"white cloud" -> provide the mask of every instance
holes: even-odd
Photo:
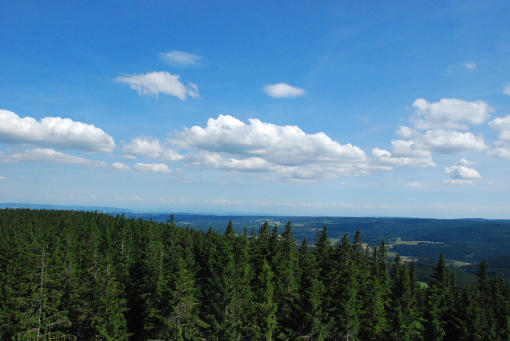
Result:
[[[162,53],[160,53],[160,58],[166,62],[171,65],[184,66],[196,66],[200,64],[203,59],[200,55],[182,51],[174,50],[173,51]]]
[[[0,142],[23,144],[32,144],[40,146],[50,146],[71,149],[78,149],[92,151],[110,152],[114,149],[115,145],[113,138],[100,129],[91,124],[74,121],[68,118],[54,117],[44,117],[39,121],[31,117],[24,117],[22,118],[15,113],[7,110],[0,109]]]
[[[215,168],[250,171],[273,171],[289,177],[307,177],[325,176],[330,172],[332,176],[347,175],[356,175],[367,171],[369,167],[368,160],[363,152],[359,147],[348,144],[343,145],[333,140],[323,133],[307,134],[296,126],[282,126],[264,122],[257,119],[250,119],[245,123],[229,115],[221,115],[216,119],[210,117],[205,128],[198,126],[187,128],[177,133],[171,141],[183,149],[192,150],[185,157],[190,162],[197,164],[202,164]]]
[[[506,84],[504,87],[503,92],[505,94],[510,96],[510,84]]]
[[[446,184],[460,185],[464,185],[473,184],[475,180],[482,178],[479,173],[476,169],[461,165],[454,165],[446,168],[445,169],[446,174],[451,178],[442,182]],[[461,160],[459,163],[463,162]]]
[[[187,128],[177,134],[177,143],[186,148],[196,148],[212,152],[222,152],[240,156],[244,158],[259,157],[276,164],[287,165],[299,165],[308,163],[350,161],[365,161],[365,154],[359,147],[348,144],[343,145],[333,140],[323,133],[307,134],[296,126],[284,126],[263,122],[258,119],[249,119],[247,124],[229,115],[219,115],[217,119],[210,118],[205,128],[198,126]]]
[[[114,162],[113,164],[112,162],[112,167],[117,170],[122,171],[126,171],[130,170],[130,166],[120,162]]]
[[[491,108],[485,101],[475,101],[471,102],[453,98],[444,98],[437,102],[428,102],[427,100],[419,98],[414,101],[413,106],[415,112],[415,116],[411,118],[411,121],[417,129],[423,130],[439,128],[440,129],[460,129],[465,130],[469,127],[464,123],[475,124],[480,124],[484,122],[488,119]]]
[[[199,90],[197,85],[193,83],[189,82],[188,83],[188,95],[191,97],[195,98],[199,97]]]
[[[499,117],[489,122],[489,126],[495,130],[499,131],[499,139],[504,140],[510,140],[510,115],[508,115],[504,117]]]
[[[484,138],[480,136],[476,136],[470,132],[464,132],[445,130],[430,130],[417,138],[417,142],[432,150],[447,154],[467,152],[474,152],[483,151],[488,148],[484,141]]]
[[[115,200],[124,201],[141,201],[144,199],[140,196],[116,196],[118,197],[114,197]]]
[[[8,179],[6,177],[2,176],[0,176],[0,181]]]
[[[184,159],[184,158],[182,155],[175,151],[176,150],[166,148],[162,151],[161,155],[160,155],[163,160],[171,162],[180,161]]]
[[[477,179],[482,178],[476,169],[461,165],[455,165],[453,166],[447,167],[445,168],[445,172],[453,179]]]
[[[469,129],[469,124],[480,124],[487,120],[491,109],[488,104],[482,101],[470,102],[454,98],[452,99],[442,99],[438,102],[432,103],[422,99],[415,100],[413,104],[415,114],[410,118],[413,128],[406,126],[399,126],[396,132],[398,136],[413,142],[417,149],[448,154],[470,152],[479,152],[488,149],[483,136],[474,134],[469,131],[461,131]]]
[[[417,188],[421,187],[421,183],[417,182],[409,182],[406,184],[408,187]]]
[[[434,151],[446,154],[469,152],[477,152],[486,150],[488,147],[485,142],[483,136],[477,136],[470,132],[465,132],[452,130],[434,129],[425,131],[425,132],[412,129],[405,126],[400,126],[396,132],[397,135],[409,139],[415,144],[418,149],[425,150]]]
[[[219,199],[215,199],[213,202],[214,204],[219,205],[228,205],[237,204],[241,204],[241,201],[233,200]]]
[[[145,158],[157,158],[162,153],[164,149],[161,145],[159,139],[154,138],[150,137],[138,137],[133,139],[130,143],[124,146],[123,149],[124,153],[130,156],[140,157]]]
[[[192,83],[188,83],[188,88],[179,80],[180,76],[171,74],[165,71],[156,71],[144,74],[136,74],[116,77],[116,81],[128,84],[141,95],[149,94],[158,95],[161,93],[175,96],[184,101],[188,96],[193,97],[198,97],[199,95],[197,86]]]
[[[466,62],[461,65],[467,69],[472,70],[476,69],[477,65],[476,63],[470,62]]]
[[[493,149],[488,153],[495,157],[501,158],[510,159],[510,147],[509,143],[510,139],[510,115],[503,117],[498,117],[493,120],[489,122],[489,126],[495,130],[499,132],[499,140],[495,144],[500,146]]]
[[[475,164],[474,162],[464,158],[462,158],[456,163],[463,166],[471,166]]]
[[[412,140],[395,140],[391,141],[393,153],[383,149],[377,148],[372,149],[372,153],[378,163],[383,165],[392,166],[428,167],[432,167],[436,165],[432,158],[432,154],[428,150],[420,149]]]
[[[159,164],[153,163],[136,163],[135,168],[136,170],[141,171],[159,172],[164,173],[171,173],[171,171],[166,164],[160,163]]]
[[[465,179],[447,179],[449,180],[445,180],[441,183],[445,184],[450,185],[473,185],[474,183],[474,181]]]
[[[131,159],[135,159],[137,157],[146,158],[159,159],[172,162],[182,160],[184,157],[174,150],[169,148],[164,147],[161,143],[159,139],[151,137],[136,137],[129,143],[124,146],[123,150],[125,154],[124,156]]]
[[[495,148],[489,152],[489,154],[495,157],[501,158],[510,159],[510,147],[506,146],[502,147]]]
[[[27,150],[21,152],[7,155],[0,155],[3,162],[19,162],[23,161],[46,162],[63,163],[80,165],[95,166],[106,166],[106,162],[93,160],[56,151],[52,149],[44,148],[37,148],[33,149]]]
[[[285,83],[279,83],[273,84],[265,85],[263,89],[265,93],[272,97],[277,98],[289,98],[302,96],[307,93],[304,89],[298,88]]]
[[[400,137],[407,139],[411,138],[416,135],[417,132],[414,130],[406,126],[399,126],[399,127],[396,132],[396,134]]]

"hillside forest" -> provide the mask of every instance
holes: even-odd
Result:
[[[49,210],[3,209],[0,213],[0,339],[11,340],[341,340],[510,340],[510,284],[500,277],[490,274],[489,263],[482,261],[476,274],[476,282],[465,286],[458,285],[442,254],[438,254],[431,282],[418,282],[414,262],[404,262],[398,255],[389,259],[385,242],[370,246],[363,243],[359,231],[350,236],[345,234],[338,243],[332,243],[326,226],[319,232],[313,245],[305,239],[297,245],[290,222],[280,229],[265,222],[257,229],[236,233],[231,222],[223,233],[178,227],[171,216],[167,223],[89,212]]]

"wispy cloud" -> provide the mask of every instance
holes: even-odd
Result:
[[[124,201],[141,201],[144,199],[140,196],[118,196],[113,198],[115,199],[113,200]]]
[[[119,162],[114,162],[113,164],[112,162],[112,167],[117,170],[122,171],[128,171],[130,170],[130,166],[126,164]]]
[[[162,53],[159,55],[161,59],[170,65],[181,66],[197,66],[205,59],[201,56],[193,53],[175,50],[171,51]]]
[[[510,96],[510,83],[508,84],[506,84],[503,89],[503,93]]]
[[[477,64],[473,62],[465,62],[461,64],[463,67],[469,70],[473,70],[477,68]]]
[[[90,124],[74,121],[68,118],[54,117],[43,117],[40,121],[28,116],[22,118],[15,113],[7,110],[0,109],[0,142],[19,144],[31,144],[39,146],[47,146],[71,149],[78,149],[90,151],[112,152],[115,146],[113,138],[101,129]]]
[[[116,81],[129,84],[130,88],[137,91],[141,95],[151,94],[152,95],[166,94],[174,96],[184,101],[188,97],[199,97],[199,92],[196,84],[190,83],[186,86],[179,80],[180,76],[171,74],[166,71],[155,71],[149,73],[120,76],[115,79]]]
[[[27,161],[44,162],[61,163],[81,165],[94,166],[106,166],[106,163],[102,161],[93,160],[60,152],[47,148],[36,148],[12,154],[0,155],[0,159],[4,162],[16,162]]]
[[[171,173],[171,171],[166,164],[160,163],[136,163],[135,168],[136,170],[141,171],[155,172],[166,173]]]
[[[306,94],[306,90],[284,83],[279,83],[275,84],[271,84],[265,85],[263,89],[265,93],[272,97],[277,98],[290,98],[302,96]]]

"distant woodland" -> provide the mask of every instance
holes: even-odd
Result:
[[[386,243],[368,247],[363,243],[359,232],[350,237],[346,234],[333,246],[325,226],[312,246],[305,239],[297,246],[290,221],[281,231],[266,222],[255,231],[235,232],[231,223],[223,233],[178,227],[171,217],[165,223],[87,212],[16,209],[0,210],[0,339],[13,340],[337,340],[510,340],[510,285],[500,277],[489,275],[489,263],[482,261],[476,274],[476,283],[459,287],[442,254],[438,254],[431,282],[418,282],[414,263],[404,263],[398,256],[388,261]]]

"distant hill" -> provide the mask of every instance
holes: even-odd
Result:
[[[116,213],[131,212],[131,210],[119,208],[98,206],[85,206],[63,205],[40,204],[22,203],[0,203],[0,208],[18,208],[41,209],[66,210],[83,211],[94,211],[106,213]]]
[[[248,232],[257,231],[264,222],[268,221],[271,226],[277,226],[280,233],[287,221],[292,221],[294,233],[298,244],[305,238],[314,244],[318,232],[326,225],[329,236],[333,243],[339,241],[345,233],[353,236],[356,231],[360,231],[364,242],[370,245],[377,245],[384,239],[390,248],[390,255],[399,254],[407,259],[418,261],[419,265],[426,266],[437,263],[438,254],[442,252],[452,266],[465,273],[472,274],[476,271],[479,262],[483,259],[489,259],[494,266],[492,270],[510,280],[510,220],[498,220],[474,218],[458,219],[438,219],[383,217],[317,217],[246,215],[223,215],[174,213],[175,221],[179,226],[205,231],[211,228],[222,233],[231,219],[236,232],[242,232],[246,227]],[[17,203],[0,203],[0,208],[62,209],[80,211],[95,211],[107,213],[111,215],[123,214],[129,218],[167,222],[170,218],[170,213],[139,213],[127,209],[108,207],[52,205]]]

